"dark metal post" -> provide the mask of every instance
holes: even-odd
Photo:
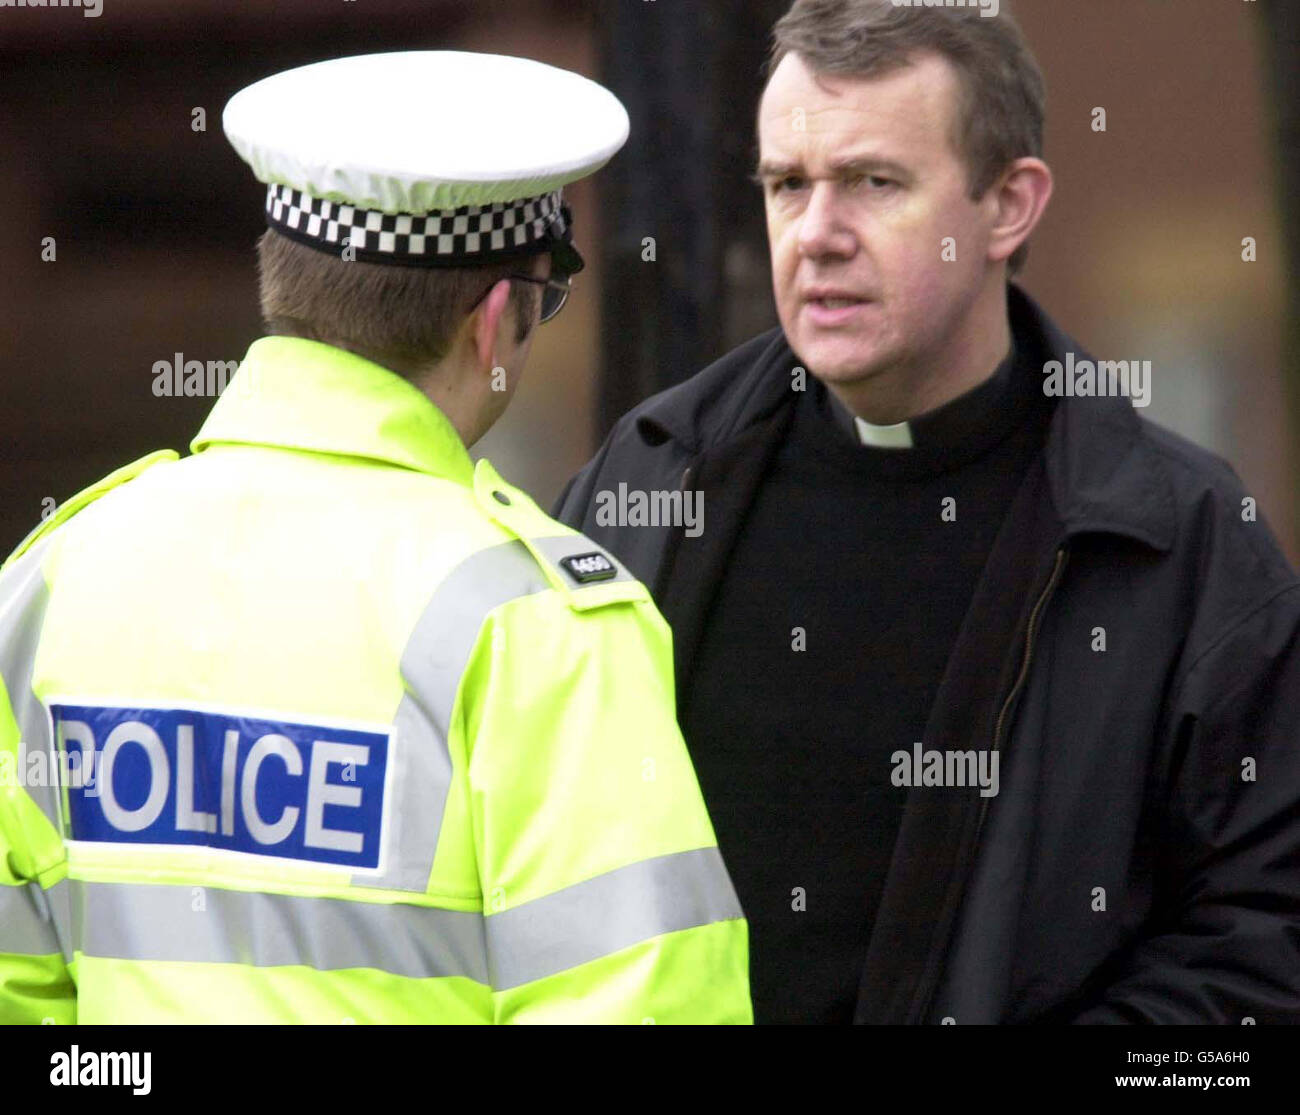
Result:
[[[599,9],[604,80],[627,105],[632,127],[630,143],[602,174],[604,265],[602,332],[603,363],[596,432],[601,439],[620,416],[648,395],[687,378],[738,342],[774,324],[761,194],[748,180],[756,158],[755,118],[771,26],[789,6],[789,0],[615,0]]]

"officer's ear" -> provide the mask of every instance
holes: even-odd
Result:
[[[502,343],[501,330],[511,294],[511,284],[509,280],[503,279],[495,284],[473,312],[471,319],[471,334],[475,350],[475,366],[478,371],[488,373],[500,363],[497,359],[498,345]]]

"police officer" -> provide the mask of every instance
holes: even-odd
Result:
[[[560,188],[602,166],[627,139],[627,116],[613,95],[581,77],[525,60],[438,51],[344,58],[277,74],[235,95],[223,116],[227,136],[267,188],[268,230],[259,246],[263,307],[272,335],[255,342],[183,458],[164,450],[119,470],[65,504],[9,557],[0,585],[0,1022],[750,1022],[746,928],[675,720],[669,631],[644,589],[614,557],[550,518],[467,449],[506,407],[538,323],[558,312],[580,260]]]

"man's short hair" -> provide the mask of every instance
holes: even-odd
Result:
[[[305,246],[269,228],[258,242],[261,311],[269,333],[321,341],[348,350],[408,377],[444,358],[462,321],[495,283],[512,274],[531,274],[535,254],[525,254],[488,265],[465,267],[420,267],[351,261]],[[541,294],[539,284],[513,283],[510,302],[517,317],[517,339],[521,344],[532,330]]]
[[[1046,93],[1043,76],[1018,24],[1004,11],[990,19],[977,7],[950,8],[895,5],[891,0],[797,0],[775,27],[769,74],[788,53],[798,54],[812,70],[821,74],[870,78],[886,75],[911,63],[918,54],[929,52],[944,56],[957,71],[960,91],[952,143],[967,164],[970,199],[983,196],[1009,164],[1020,157],[1042,157]],[[1022,267],[1029,252],[1025,242],[1008,259],[1012,275]]]

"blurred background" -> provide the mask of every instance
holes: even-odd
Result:
[[[600,79],[622,97],[633,119],[630,143],[603,172],[567,190],[588,264],[563,315],[541,330],[522,386],[505,420],[475,448],[547,507],[618,416],[650,393],[688,377],[746,338],[775,324],[759,190],[746,180],[755,160],[754,116],[770,28],[789,0],[258,0],[105,0],[98,19],[77,8],[0,8],[0,549],[7,553],[40,518],[44,499],[61,500],[118,466],[161,446],[185,450],[213,399],[154,397],[152,364],[161,359],[238,360],[260,332],[254,261],[265,193],[225,141],[219,118],[226,99],[244,85],[278,70],[332,56],[398,49],[464,49],[529,56]],[[1300,5],[1294,0],[1002,0],[1022,23],[1049,83],[1047,153],[1058,187],[1020,280],[1065,330],[1100,357],[1153,361],[1151,417],[1229,458],[1296,562],[1300,408],[1296,299]],[[474,99],[470,89],[462,105],[429,105],[430,114],[460,111]],[[1107,131],[1093,131],[1093,108],[1106,108]],[[1254,238],[1257,261],[1243,261],[1243,238]],[[56,259],[42,260],[44,238],[55,238]],[[207,130],[195,130],[196,108],[205,110]]]

